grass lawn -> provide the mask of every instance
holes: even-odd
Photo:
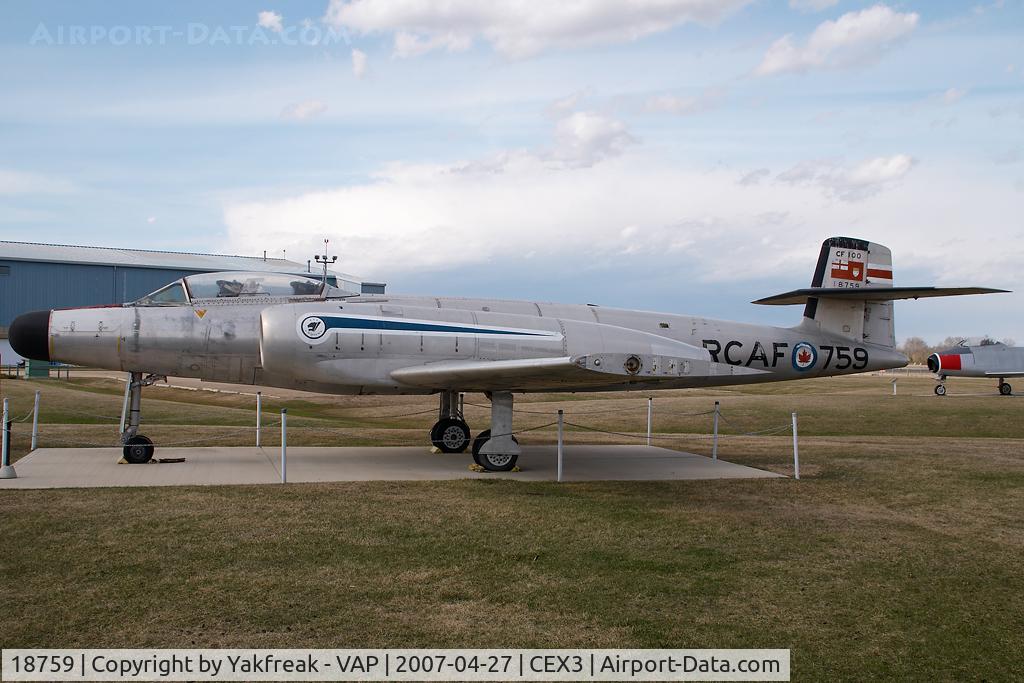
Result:
[[[934,398],[928,378],[901,377],[895,398],[886,376],[864,376],[728,389],[656,393],[655,428],[661,445],[708,454],[709,416],[692,416],[722,401],[724,432],[734,434],[773,427],[800,413],[802,479],[550,484],[511,481],[387,482],[217,487],[0,491],[0,572],[5,578],[0,614],[2,647],[431,647],[791,647],[793,679],[1008,680],[1021,675],[1024,645],[1024,399],[999,397],[992,382],[949,381],[950,396]],[[433,417],[433,398],[311,397],[289,402],[289,444],[422,444]],[[41,445],[115,443],[122,385],[96,377],[68,381],[4,381],[2,389],[19,417],[31,407],[34,390],[43,391]],[[159,388],[144,394],[144,432],[160,443],[190,439],[207,444],[251,443],[253,397]],[[642,433],[647,419],[643,395],[523,396],[516,427],[544,424],[562,406],[572,422],[614,431]],[[786,474],[790,472],[789,436],[724,438],[721,458]],[[569,442],[625,442],[628,438],[570,429]],[[19,423],[13,440],[16,458],[27,450],[28,428]],[[471,404],[466,412],[474,431],[484,426],[486,410]],[[523,443],[553,441],[551,429],[524,433]],[[268,421],[282,403],[267,399]]]

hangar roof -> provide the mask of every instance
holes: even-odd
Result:
[[[205,271],[236,270],[298,274],[310,274],[307,265],[285,259],[253,256],[228,255],[150,250],[20,242],[0,240],[0,259],[144,268]],[[360,278],[335,271],[328,271],[339,279],[359,283]],[[315,267],[311,272],[315,276],[320,270]]]

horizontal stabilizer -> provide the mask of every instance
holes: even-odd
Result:
[[[843,288],[811,287],[792,291],[756,300],[751,303],[763,305],[784,305],[805,304],[810,299],[828,299],[854,301],[888,301],[904,299],[912,299],[998,293],[1006,293],[1010,290],[976,287],[961,287],[949,288],[927,287]]]
[[[442,361],[396,369],[390,376],[401,384],[436,389],[456,389],[464,391],[487,391],[494,390],[527,391],[563,390],[618,386],[625,384],[717,376],[763,374],[762,370],[696,359],[647,354],[602,353],[589,355],[494,361],[475,360],[457,361]]]

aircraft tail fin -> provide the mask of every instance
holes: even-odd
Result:
[[[811,284],[812,288],[853,290],[870,288],[875,289],[891,289],[893,285],[892,251],[885,246],[860,239],[845,237],[833,237],[823,241]],[[891,300],[869,301],[862,299],[838,299],[822,297],[809,297],[805,303],[803,324],[810,325],[857,340],[892,347],[896,346],[893,316],[893,304]]]
[[[900,299],[1006,292],[998,289],[980,288],[893,287],[893,268],[891,251],[885,246],[860,239],[845,237],[832,237],[823,242],[810,287],[758,300],[753,303],[770,305],[805,304],[802,325],[867,343],[895,347],[893,300]]]

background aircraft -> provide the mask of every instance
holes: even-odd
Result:
[[[981,377],[998,378],[998,390],[1001,395],[1012,395],[1012,386],[1004,380],[1008,377],[1024,377],[1024,348],[1012,347],[998,343],[973,346],[963,345],[930,355],[926,362],[929,370],[937,375],[938,383],[934,390],[937,395],[942,396],[946,394],[945,381],[947,377]]]
[[[369,296],[341,291],[311,279],[256,273],[218,273],[189,276],[126,305],[33,312],[18,317],[9,328],[10,343],[21,356],[131,372],[129,420],[122,438],[127,462],[148,462],[154,451],[152,441],[139,433],[142,388],[167,375],[340,394],[439,394],[439,419],[430,432],[432,442],[446,452],[462,452],[470,445],[471,432],[459,405],[459,392],[483,391],[491,401],[491,424],[472,441],[473,458],[488,470],[509,470],[521,452],[513,433],[513,396],[515,392],[651,390],[777,381],[856,373],[904,366],[908,359],[894,348],[893,299],[997,292],[986,288],[894,287],[890,249],[858,238],[832,237],[823,243],[810,287],[755,301],[767,305],[804,304],[804,317],[796,327],[781,328],[674,314],[537,302],[409,296]]]

